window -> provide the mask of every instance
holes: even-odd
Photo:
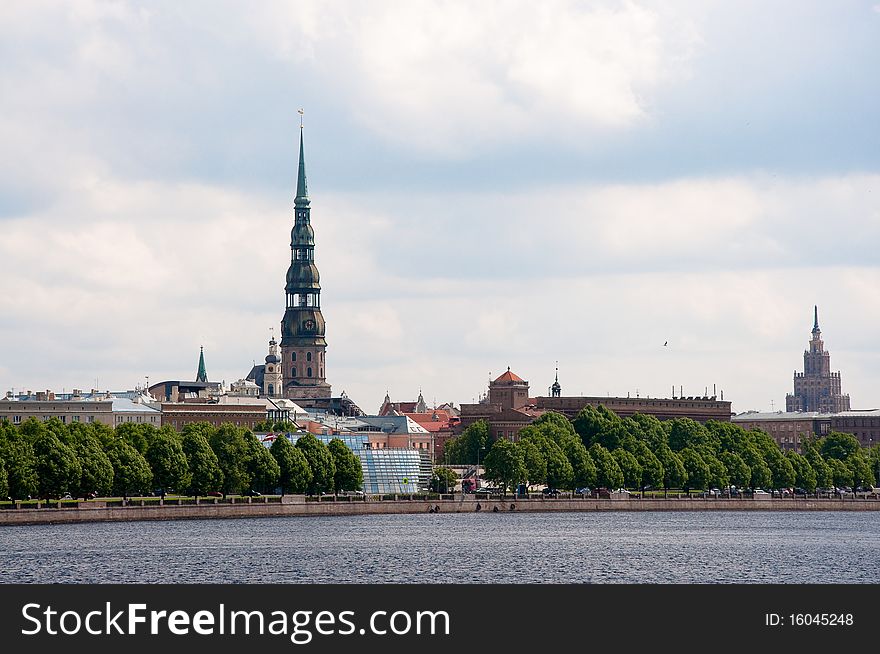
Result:
[[[312,354],[313,353],[309,352],[307,354],[307,361],[312,361]]]
[[[17,415],[13,416],[13,424],[17,424],[16,425],[21,423],[21,417],[20,415]]]
[[[293,352],[292,355],[292,361],[294,361],[294,363],[297,359],[296,352]]]
[[[312,377],[312,368],[310,367],[308,367],[307,371],[307,375],[308,377]]]
[[[80,422],[80,416],[78,415],[73,415],[72,418],[73,422]]]
[[[93,423],[94,421],[94,416],[91,416],[91,415],[87,417],[87,422],[89,423]]]

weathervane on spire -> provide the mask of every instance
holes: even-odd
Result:
[[[301,108],[296,111],[299,113],[300,117],[300,128],[303,129],[303,122],[304,110]]]

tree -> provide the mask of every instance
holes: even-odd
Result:
[[[181,446],[187,461],[187,467],[190,474],[187,492],[198,497],[217,491],[223,487],[223,475],[218,459],[201,430],[188,430],[184,427]]]
[[[5,466],[2,459],[0,459],[0,498],[5,499],[8,497],[9,492],[8,477],[6,471]]]
[[[686,473],[687,479],[684,489],[689,494],[691,489],[696,489],[698,490],[706,488],[710,474],[710,469],[698,452],[692,447],[684,447],[679,454]]]
[[[831,472],[832,480],[833,484],[837,487],[852,486],[853,482],[853,473],[851,469],[843,460],[832,458],[827,462]]]
[[[738,453],[731,451],[725,451],[720,453],[718,458],[725,467],[727,471],[729,483],[734,486],[744,488],[749,486],[751,479],[751,469]]]
[[[336,492],[360,490],[363,486],[363,472],[360,459],[344,443],[341,439],[335,438],[330,441],[328,447],[333,457],[335,469],[334,478],[334,487]]]
[[[814,492],[817,485],[817,477],[815,472],[806,457],[792,450],[788,450],[785,454],[791,464],[795,474],[795,479],[794,484],[797,488],[801,488],[808,492]]]
[[[485,475],[488,479],[501,485],[505,493],[508,487],[515,488],[517,484],[525,478],[527,473],[520,451],[515,444],[505,438],[498,438],[486,456],[485,463]]]
[[[574,488],[578,488],[591,487],[595,485],[597,474],[596,466],[580,439],[571,439],[564,448],[564,452],[572,468],[573,475],[572,484]]]
[[[547,475],[547,464],[546,459],[542,450],[532,439],[525,439],[521,438],[516,444],[519,450],[525,465],[526,473],[524,479],[529,485],[545,482]]]
[[[67,493],[73,493],[77,491],[82,470],[81,465],[73,450],[64,444],[53,431],[42,431],[33,441],[39,496],[44,498],[59,497]]]
[[[664,472],[661,462],[651,450],[645,441],[637,441],[632,445],[631,452],[636,458],[642,470],[642,476],[638,485],[642,492],[648,487],[660,487],[663,483]]]
[[[439,466],[434,468],[431,480],[431,491],[438,493],[448,493],[455,488],[458,480],[458,476],[451,468]]]
[[[772,474],[763,457],[755,444],[751,443],[742,450],[741,457],[749,467],[751,472],[750,481],[750,487],[754,489],[768,487],[772,481]]]
[[[667,445],[662,445],[655,453],[663,468],[664,473],[663,484],[664,491],[668,491],[671,488],[683,488],[687,482],[687,473],[680,457]]]
[[[852,486],[854,490],[859,487],[872,486],[875,482],[874,475],[868,458],[861,449],[847,459],[846,463],[852,472],[853,480]]]
[[[590,448],[594,443],[598,443],[609,449],[615,449],[621,445],[620,440],[621,435],[625,433],[620,417],[602,405],[594,407],[587,404],[578,414],[572,422],[575,431],[581,438],[586,448]]]
[[[146,423],[138,423],[126,422],[118,424],[115,428],[116,436],[126,441],[136,449],[143,455],[145,455],[150,443],[156,434],[157,430],[153,425]]]
[[[208,441],[216,456],[223,475],[222,490],[223,494],[240,494],[250,489],[251,479],[248,470],[248,466],[250,454],[244,435],[245,429],[227,423],[222,425],[210,437]]]
[[[661,422],[656,416],[641,414],[634,414],[630,419],[638,425],[640,432],[639,440],[645,443],[652,452],[656,452],[662,445],[668,445],[668,436]],[[657,485],[663,482],[658,481]]]
[[[247,479],[247,490],[255,490],[266,493],[274,492],[277,486],[280,474],[280,469],[275,459],[268,450],[252,432],[246,430],[243,436],[247,452],[245,463]]]
[[[545,447],[544,452],[545,459],[547,463],[547,472],[546,483],[550,488],[563,489],[571,489],[574,481],[574,471],[572,466],[562,449],[557,443],[549,439],[543,441]]]
[[[640,486],[642,477],[642,468],[635,456],[623,448],[619,448],[611,452],[611,453],[618,465],[624,480],[622,486],[626,488],[635,488]]]
[[[717,451],[718,447],[717,438],[713,437],[704,426],[690,418],[675,418],[665,422],[664,426],[669,434],[669,446],[674,451],[680,451],[686,448],[698,449],[704,447],[709,447],[711,451]]]
[[[484,460],[491,445],[488,423],[483,420],[479,420],[465,428],[460,436],[449,440],[444,447],[444,452],[449,463],[461,465],[474,465]]]
[[[796,476],[794,469],[790,461],[774,443],[772,450],[768,451],[765,456],[765,460],[771,473],[771,487],[775,489],[789,488],[794,485]]]
[[[812,443],[805,444],[804,455],[815,473],[816,479],[816,486],[819,488],[828,488],[833,484],[832,471],[830,467],[820,454],[816,445]]]
[[[167,490],[182,492],[189,484],[190,473],[186,455],[183,449],[181,441],[177,434],[171,430],[163,427],[154,434],[150,440],[145,453],[145,457],[153,474],[153,483],[160,489],[163,499]]]
[[[711,454],[700,454],[709,468],[709,474],[708,485],[712,488],[720,489],[729,486],[730,480],[727,468],[723,462],[717,457]]]
[[[297,493],[304,493],[312,479],[312,474],[307,461],[302,452],[291,444],[290,440],[285,435],[278,435],[270,448],[270,453],[275,459],[279,467],[279,479],[282,495],[286,492]]]
[[[0,444],[0,456],[3,460],[7,475],[8,485],[8,495],[14,499],[26,499],[36,494],[38,487],[38,481],[36,469],[36,459],[31,442],[24,435],[17,433],[7,435],[6,441]]]
[[[146,460],[140,452],[128,442],[118,437],[107,448],[106,453],[114,469],[113,486],[112,493],[121,496],[125,499],[134,494],[145,494],[150,492],[152,481],[152,472]]]
[[[311,434],[304,434],[296,441],[296,446],[305,456],[312,474],[312,478],[306,491],[310,494],[317,494],[332,491],[334,482],[335,468],[333,457],[326,445]]]
[[[112,491],[114,474],[113,467],[99,440],[90,429],[83,429],[71,433],[70,443],[81,465],[81,472],[75,493],[76,496],[86,498],[91,492],[100,495],[107,495]]]
[[[614,457],[607,449],[598,443],[594,443],[589,450],[590,457],[594,461],[597,470],[596,479],[597,486],[611,490],[619,488],[624,484],[624,476]]]
[[[819,442],[820,453],[827,462],[830,459],[835,459],[843,461],[848,459],[860,450],[860,445],[857,439],[850,434],[836,432],[832,432]]]

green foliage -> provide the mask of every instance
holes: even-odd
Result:
[[[33,439],[33,449],[35,457],[38,483],[38,495],[45,498],[59,497],[67,493],[73,493],[77,492],[82,471],[81,465],[74,451],[60,440],[54,431],[44,430]]]
[[[549,439],[545,439],[544,454],[547,465],[547,474],[545,482],[550,488],[565,489],[571,489],[574,481],[574,471],[572,466],[562,449],[557,443]]]
[[[750,488],[764,488],[769,487],[772,481],[772,474],[758,448],[754,443],[751,443],[741,451],[741,457],[749,467],[751,472],[750,479]]]
[[[111,492],[113,485],[114,471],[111,463],[102,446],[101,442],[90,428],[71,429],[70,444],[81,463],[81,473],[74,496],[85,497],[90,493],[95,493],[100,496],[107,495]]]
[[[827,462],[830,459],[835,459],[843,461],[848,459],[861,449],[858,440],[850,434],[836,432],[832,432],[827,436],[819,441],[819,445],[820,453]]]
[[[794,469],[790,461],[782,452],[774,442],[772,448],[765,452],[765,460],[771,473],[771,488],[776,489],[788,488],[793,486],[795,482],[796,476]]]
[[[312,474],[305,457],[300,450],[295,447],[285,435],[278,435],[269,450],[279,466],[279,481],[282,493],[305,493],[312,478]]]
[[[675,488],[683,488],[687,482],[687,473],[685,468],[681,459],[669,446],[664,444],[655,453],[663,468],[664,473],[663,482],[664,489]]]
[[[853,488],[857,487],[872,486],[875,482],[874,474],[867,455],[860,449],[853,454],[846,460],[846,464],[852,472],[853,480]]]
[[[36,467],[36,459],[32,445],[29,439],[13,429],[0,444],[0,456],[3,460],[7,475],[8,485],[8,495],[14,499],[25,499],[36,494],[38,487],[38,481]]]
[[[431,480],[431,488],[432,492],[443,493],[449,493],[454,489],[458,481],[458,477],[454,470],[447,467],[440,466],[434,468]]]
[[[523,480],[530,484],[544,483],[547,476],[547,463],[543,451],[533,439],[525,439],[521,438],[516,444],[519,450],[525,466],[526,474]]]
[[[209,437],[208,441],[217,458],[223,477],[222,490],[224,494],[239,494],[250,490],[251,477],[248,468],[250,457],[250,450],[245,438],[245,429],[227,423],[222,425]]]
[[[792,450],[788,450],[785,454],[791,464],[795,474],[794,487],[801,488],[809,492],[814,492],[817,486],[817,477],[815,472],[806,457]]]
[[[717,457],[711,454],[702,453],[701,456],[709,468],[709,473],[708,486],[711,488],[724,488],[730,485],[730,479],[726,465]]]
[[[641,441],[636,441],[631,448],[631,452],[633,453],[642,469],[642,476],[638,486],[643,489],[648,486],[655,487],[660,487],[663,485],[664,473],[663,467],[659,459],[651,450],[645,442]],[[662,444],[663,441],[658,441]]]
[[[153,484],[164,493],[169,490],[182,491],[186,489],[190,482],[190,473],[186,455],[183,449],[180,437],[174,432],[163,428],[153,434],[150,440],[144,455],[153,474]]]
[[[627,488],[635,488],[640,486],[642,478],[642,468],[635,456],[623,448],[619,448],[611,452],[623,476],[623,482],[621,486]]]
[[[566,444],[563,450],[572,468],[572,484],[573,488],[591,487],[595,485],[597,476],[597,469],[595,464],[580,439],[570,439]]]
[[[335,438],[327,445],[333,457],[335,469],[334,478],[334,487],[337,492],[360,490],[363,486],[363,472],[360,460],[344,443],[341,439]]]
[[[580,436],[585,447],[589,449],[593,444],[597,443],[609,450],[622,446],[621,440],[626,436],[627,432],[619,416],[602,405],[595,407],[588,405],[581,410],[572,422],[575,431]]]
[[[152,484],[152,472],[146,460],[140,452],[127,441],[121,438],[117,438],[108,445],[106,453],[113,467],[114,472],[112,492],[125,498],[137,494],[145,494],[151,492]]]
[[[832,470],[828,463],[823,459],[816,444],[808,443],[805,447],[805,457],[814,471],[816,478],[816,486],[819,488],[827,488],[833,485],[833,479]]]
[[[741,488],[749,487],[751,479],[751,469],[748,464],[744,461],[740,455],[733,451],[724,451],[719,454],[719,460],[726,468],[729,484]]]
[[[515,488],[518,483],[526,478],[527,471],[520,451],[515,444],[505,438],[498,438],[486,456],[485,463],[485,477],[494,482],[501,484],[505,491],[509,488]]]
[[[190,474],[189,485],[186,492],[196,496],[203,496],[210,492],[219,491],[223,486],[223,474],[220,467],[218,458],[211,448],[201,429],[186,430],[187,424],[184,428],[181,440],[181,446],[187,461],[187,468]]]
[[[596,467],[596,486],[603,487],[613,490],[622,487],[624,480],[624,476],[615,458],[607,448],[598,443],[594,443],[589,449],[590,456]]]
[[[712,452],[717,451],[719,443],[718,438],[711,434],[704,426],[689,418],[677,418],[666,421],[663,425],[669,436],[669,445],[672,450],[677,452],[687,448],[698,450],[705,448]]]
[[[335,471],[335,466],[332,455],[326,445],[311,434],[305,434],[297,440],[296,446],[304,455],[312,472],[312,478],[306,491],[310,494],[317,494],[323,492],[329,492],[333,490]]]
[[[654,416],[639,414],[634,414],[630,419],[639,426],[640,433],[637,439],[642,441],[654,452],[664,445],[668,445],[668,436],[662,425],[661,421]],[[663,483],[658,481],[656,485]]]
[[[683,487],[688,492],[693,489],[701,490],[707,487],[710,476],[710,471],[709,467],[694,447],[684,447],[679,453],[686,475],[687,480]]]
[[[831,471],[832,479],[833,484],[838,487],[849,486],[853,486],[853,471],[843,460],[832,458],[828,461],[828,465]]]
[[[0,459],[0,499],[4,499],[8,497],[9,492],[8,477],[6,471],[5,466],[2,459]]]
[[[158,430],[152,424],[124,422],[115,427],[116,436],[123,439],[135,448],[139,452],[145,456],[150,443],[155,436]]]
[[[483,461],[488,452],[491,445],[488,424],[482,419],[466,427],[461,435],[446,442],[444,449],[445,458],[450,464],[465,465],[473,465]]]
[[[247,454],[245,465],[248,490],[255,490],[261,492],[274,492],[278,484],[280,473],[280,467],[269,451],[251,431],[245,431],[244,438]]]

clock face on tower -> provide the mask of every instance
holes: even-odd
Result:
[[[315,326],[315,321],[311,319],[307,319],[309,320],[304,321],[303,325],[305,330],[310,331],[314,330]]]

